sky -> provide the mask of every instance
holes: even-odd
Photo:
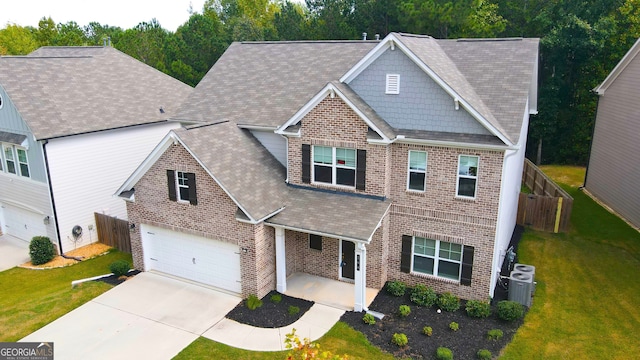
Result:
[[[21,26],[30,26],[37,27],[40,19],[44,17],[51,17],[56,24],[74,21],[82,27],[94,21],[98,22],[102,25],[116,26],[126,29],[132,28],[141,22],[148,22],[155,17],[164,29],[174,31],[188,20],[190,4],[195,12],[202,13],[202,8],[205,0],[112,0],[106,1],[84,0],[2,0],[0,7],[0,29],[6,27],[7,23],[14,23]]]

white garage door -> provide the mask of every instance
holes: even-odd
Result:
[[[154,270],[216,287],[237,293],[241,293],[241,285],[240,258],[238,246],[230,243],[214,240],[143,224],[141,230],[144,253],[145,270]]]
[[[35,236],[47,236],[46,225],[44,225],[44,215],[33,212],[19,207],[4,204],[2,205],[2,210],[4,230],[8,234],[26,241],[30,241]]]

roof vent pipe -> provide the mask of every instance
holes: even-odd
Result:
[[[367,39],[367,34],[368,33],[364,32],[362,34],[363,39],[361,40],[366,41]]]
[[[380,34],[375,34],[375,40],[379,41],[380,39]]]

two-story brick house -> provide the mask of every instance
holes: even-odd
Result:
[[[135,227],[131,237],[136,268],[161,271],[242,294],[262,296],[274,289],[286,293],[288,276],[300,272],[354,283],[354,310],[366,309],[365,288],[381,288],[387,280],[396,279],[411,285],[420,283],[470,299],[485,299],[491,296],[515,223],[529,115],[536,112],[538,40],[532,39],[437,40],[427,36],[393,33],[380,41],[256,42],[232,44],[183,105],[175,120],[202,124],[170,132],[117,192],[128,201],[128,217]]]

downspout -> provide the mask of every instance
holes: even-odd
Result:
[[[62,250],[61,236],[59,228],[57,212],[55,204],[54,192],[53,191],[48,159],[46,148],[47,143],[48,145],[48,140],[44,140],[42,144],[44,159],[49,191],[51,202],[56,233],[58,238],[58,242],[60,254],[63,258],[76,260],[77,261],[81,261],[82,259],[70,256],[65,255]]]

